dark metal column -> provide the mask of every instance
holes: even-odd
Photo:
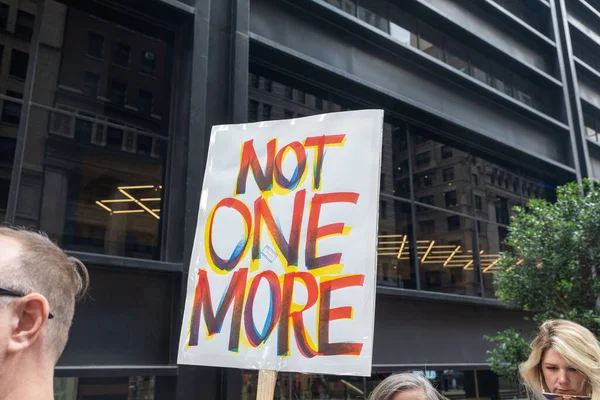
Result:
[[[573,55],[573,51],[568,20],[567,8],[564,0],[550,0],[552,11],[552,17],[558,54],[558,61],[563,89],[566,111],[567,123],[570,128],[570,132],[573,162],[576,169],[577,182],[581,182],[582,178],[593,176],[590,162],[588,148],[585,136],[585,128],[579,93],[578,80]]]
[[[195,232],[197,223],[198,211],[212,125],[246,121],[247,106],[249,44],[248,37],[249,15],[249,0],[196,0],[195,9],[192,54],[190,124],[188,146],[188,162],[186,186],[186,197],[184,237],[184,272],[182,278],[182,300],[185,295]],[[177,399],[186,400],[201,398],[224,400],[232,400],[241,398],[241,371],[208,367],[180,366],[177,387]]]

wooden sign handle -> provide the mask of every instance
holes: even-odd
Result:
[[[273,370],[259,370],[258,386],[257,391],[257,400],[273,400],[274,394],[277,378],[277,371]]]

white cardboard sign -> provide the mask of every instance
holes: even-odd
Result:
[[[297,119],[213,127],[191,261],[178,360],[182,364],[314,373],[371,376],[374,321],[379,190],[383,119],[382,110],[364,110],[319,115]]]

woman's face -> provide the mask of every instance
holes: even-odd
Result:
[[[545,390],[549,390],[552,393],[584,396],[589,394],[589,387],[585,383],[585,376],[580,372],[569,364],[560,353],[553,349],[546,350],[542,359],[542,370],[543,376],[546,386]]]

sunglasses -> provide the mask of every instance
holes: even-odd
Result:
[[[576,400],[588,400],[592,398],[589,396],[569,395],[565,394],[561,394],[542,392],[543,396],[548,400],[567,400],[571,399]]]
[[[0,296],[20,297],[24,297],[26,293],[18,292],[2,288],[0,288]],[[49,313],[48,318],[49,319],[53,319],[54,317],[55,316],[51,313]]]

